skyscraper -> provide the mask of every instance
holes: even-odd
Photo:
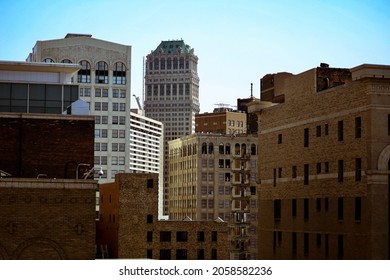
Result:
[[[197,69],[198,57],[194,54],[194,50],[182,40],[172,40],[167,41],[162,41],[157,48],[146,57],[145,78],[145,88],[146,92],[145,101],[145,116],[162,122],[164,125],[164,179],[163,212],[166,216],[168,212],[168,147],[167,142],[191,134],[195,132],[195,114],[199,112],[199,79]]]

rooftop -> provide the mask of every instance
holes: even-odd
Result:
[[[194,53],[194,49],[189,46],[190,45],[185,44],[183,40],[170,40],[166,41],[162,41],[155,51],[152,51],[154,55],[160,52],[164,54],[174,54],[181,53],[185,54],[189,53],[193,54]]]

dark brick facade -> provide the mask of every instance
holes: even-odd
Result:
[[[12,177],[25,178],[35,178],[40,174],[46,174],[48,178],[76,178],[76,171],[78,163],[88,163],[92,168],[94,161],[94,121],[92,117],[86,116],[69,116],[41,114],[0,113],[0,169],[12,175]],[[79,167],[80,178],[85,171],[82,167]]]

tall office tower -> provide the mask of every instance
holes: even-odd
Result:
[[[160,121],[164,124],[164,179],[163,212],[165,216],[168,212],[168,141],[194,133],[195,129],[195,114],[199,112],[199,80],[197,70],[198,57],[194,53],[194,49],[185,44],[183,40],[175,41],[162,41],[158,47],[147,56],[145,74],[145,88],[146,92],[145,101],[145,115],[150,118]]]
[[[116,172],[129,172],[129,166],[130,134],[129,130],[130,106],[130,86],[131,46],[123,45],[93,38],[89,35],[81,34],[67,34],[65,38],[45,41],[37,41],[26,61],[32,62],[63,63],[74,63],[82,65],[76,77],[72,82],[79,85],[79,97],[90,104],[90,113],[95,116],[95,143],[94,147],[95,153],[95,176],[99,177],[100,166],[103,170],[102,181],[113,180]]]
[[[208,133],[198,133],[178,139],[169,142],[169,177],[170,181],[169,188],[169,217],[175,220],[181,220],[187,218],[195,220],[213,220],[219,218],[229,223],[229,249],[230,259],[257,259],[257,253],[257,187],[258,137],[253,134],[238,134],[237,136]]]

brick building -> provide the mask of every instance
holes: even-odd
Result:
[[[139,258],[162,259],[229,259],[226,246],[227,242],[228,227],[226,223],[218,219],[214,221],[193,221],[189,218],[179,221],[158,221],[158,174],[143,174],[137,173],[125,174],[116,174],[115,183],[100,184],[100,219],[97,223],[97,243],[101,256],[112,258]]]
[[[0,259],[21,259],[26,260],[31,259],[35,260],[40,259],[48,260],[55,259],[75,259],[86,260],[95,258],[95,195],[97,188],[97,182],[92,180],[48,179],[0,178]]]
[[[330,68],[326,65],[295,75],[285,78],[275,95],[284,94],[284,103],[278,104],[267,101],[254,101],[249,107],[249,111],[257,114],[259,118],[259,159],[258,171],[260,175],[259,196],[259,259],[389,259],[389,189],[390,147],[390,66],[364,64],[351,69]]]
[[[75,116],[44,114],[0,113],[0,169],[13,177],[24,178],[48,177],[49,178],[81,178],[86,171],[93,167],[94,157],[93,158],[94,132],[94,119],[90,116]]]

